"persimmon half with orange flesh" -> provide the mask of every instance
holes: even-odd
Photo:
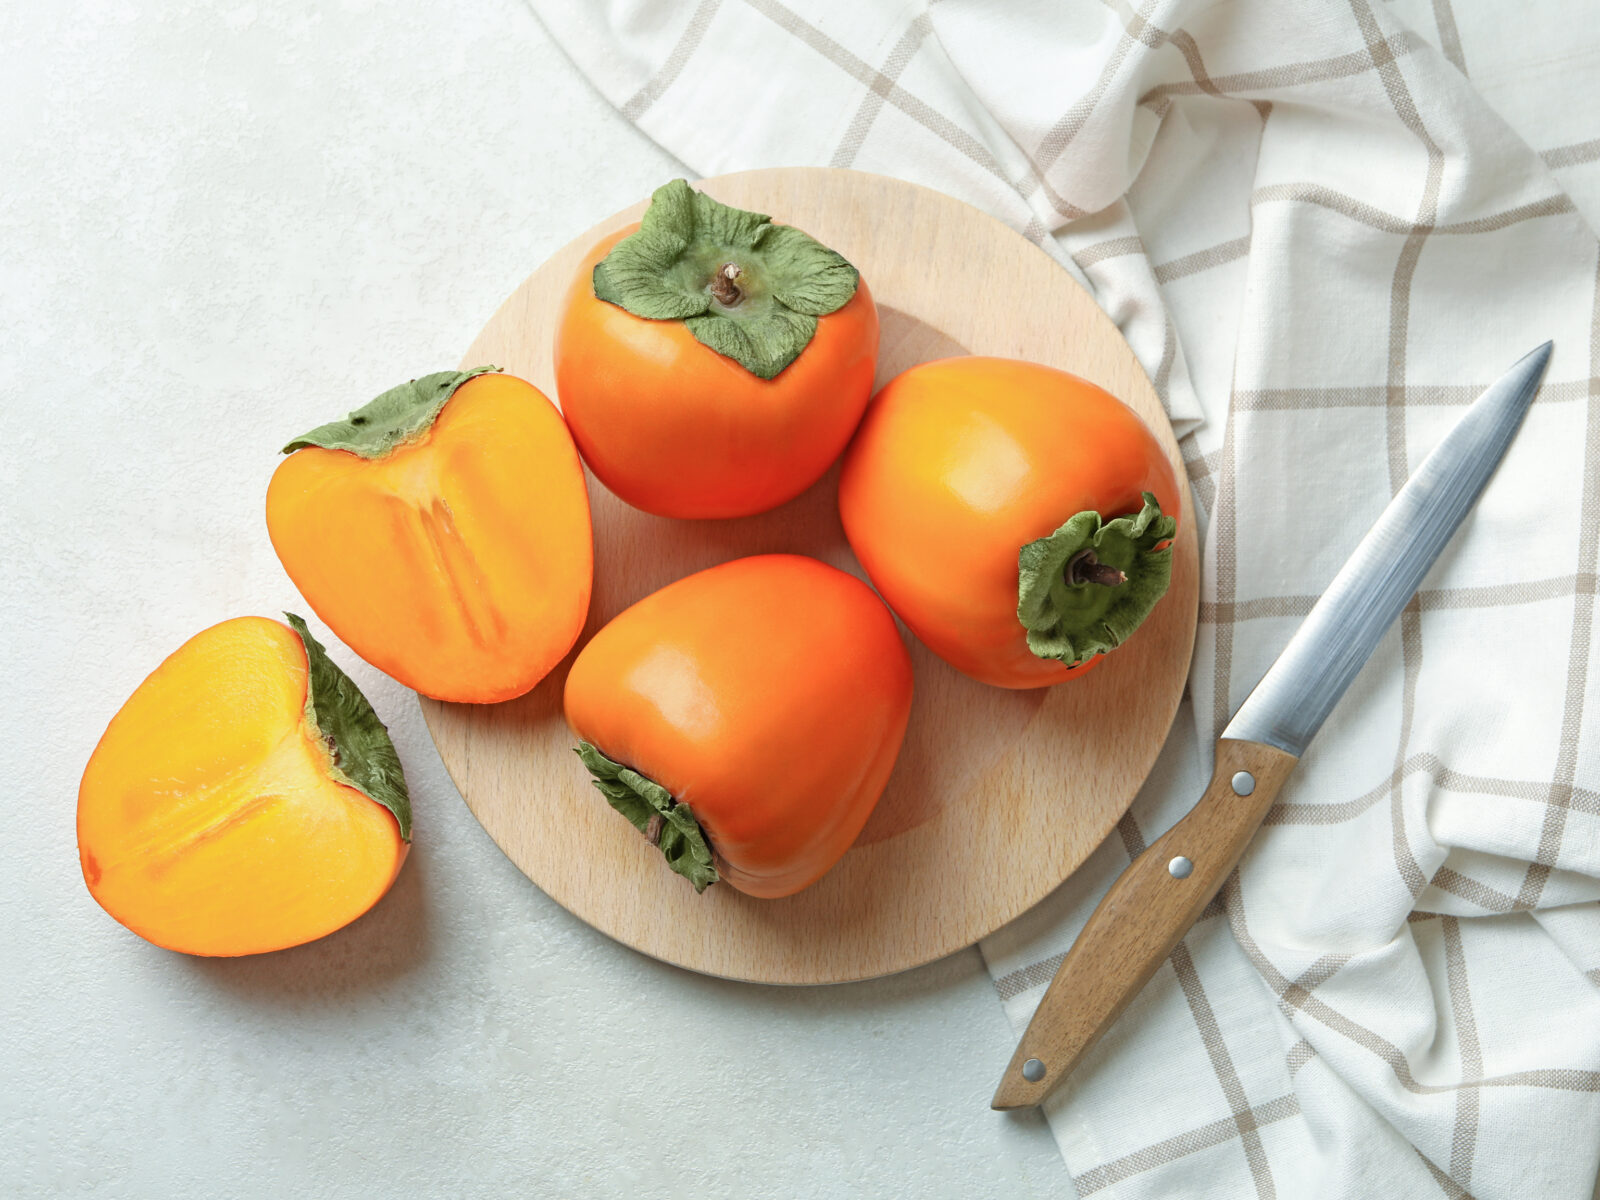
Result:
[[[120,923],[159,946],[196,955],[233,956],[283,949],[327,935],[361,916],[388,891],[408,852],[411,818],[403,772],[386,730],[353,682],[325,654],[299,617],[289,616],[293,629],[267,618],[243,617],[222,622],[190,638],[143,682],[113,718],[86,766],[79,791],[77,829],[82,870],[91,895]]]
[[[545,395],[524,380],[487,368],[425,376],[385,392],[366,406],[290,442],[268,488],[266,509],[269,536],[287,573],[319,617],[359,656],[405,685],[435,699],[482,704],[510,699],[532,689],[571,649],[587,617],[592,577],[592,537],[587,494],[580,460],[562,417]]]

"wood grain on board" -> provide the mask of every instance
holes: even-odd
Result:
[[[443,761],[476,817],[506,854],[547,894],[592,926],[647,954],[704,973],[753,981],[808,984],[855,980],[904,970],[968,946],[1040,900],[1081,864],[1126,809],[1159,753],[1183,691],[1197,617],[1197,546],[1187,485],[1170,591],[1137,634],[1092,673],[1054,688],[1018,692],[986,687],[957,674],[906,634],[917,678],[913,714],[894,777],[857,843],[825,878],[792,898],[757,901],[721,884],[698,896],[591,787],[561,715],[561,693],[571,656],[528,696],[492,707],[421,702]],[[879,305],[882,331],[877,384],[919,362],[968,352],[1024,358],[1072,371],[1111,391],[1137,411],[1161,439],[1180,481],[1187,475],[1156,393],[1117,329],[1072,277],[1038,248],[995,220],[940,193],[885,177],[834,169],[780,168],[715,177],[695,184],[718,199],[803,228],[859,266]],[[589,620],[578,647],[614,614],[670,581],[731,558],[774,551],[806,553],[860,575],[836,515],[837,467],[797,500],[756,518],[706,522],[667,520],[630,509],[588,475],[595,536],[595,586]],[[639,218],[643,202],[602,222],[551,257],[501,306],[464,357],[463,366],[495,363],[555,396],[550,347],[563,296],[581,255],[603,235]]]

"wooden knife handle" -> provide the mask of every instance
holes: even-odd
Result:
[[[1126,1007],[1172,952],[1231,873],[1298,758],[1272,746],[1224,738],[1217,743],[1215,770],[1200,803],[1129,865],[1094,911],[1056,973],[1027,1029],[991,1103],[996,1110],[1041,1104]],[[1179,878],[1180,856],[1191,864],[1187,874]]]

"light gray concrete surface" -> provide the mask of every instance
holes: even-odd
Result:
[[[318,944],[249,960],[196,960],[155,949],[120,928],[90,900],[78,872],[73,821],[77,778],[105,723],[144,676],[188,635],[229,616],[303,608],[267,543],[261,503],[279,444],[402,378],[449,365],[505,295],[552,249],[673,174],[674,164],[598,99],[515,0],[389,6],[366,0],[228,3],[54,1],[0,6],[0,360],[5,425],[0,433],[1,775],[10,781],[0,865],[0,1195],[142,1197],[832,1196],[1067,1197],[1073,1192],[1042,1121],[991,1114],[986,1101],[1012,1040],[975,950],[875,984],[808,990],[762,989],[701,978],[645,959],[585,927],[524,880],[476,825],[438,763],[413,696],[334,646],[395,733],[416,799],[418,843],[395,889],[368,917]]]

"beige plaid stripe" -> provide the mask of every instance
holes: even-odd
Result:
[[[1066,956],[1066,952],[1060,952],[1040,961],[1009,973],[996,980],[994,985],[1001,1002],[1008,1001],[1028,990],[1049,984]]]
[[[1576,593],[1573,627],[1569,651],[1560,742],[1555,773],[1549,790],[1546,818],[1534,864],[1530,863],[1517,901],[1530,907],[1536,904],[1558,858],[1573,794],[1587,688],[1591,630],[1594,613],[1594,588]],[[1586,417],[1585,460],[1586,465],[1578,524],[1578,570],[1591,572],[1596,568],[1600,542],[1600,379],[1600,290],[1600,261],[1597,261],[1591,317],[1589,402]]]
[[[1177,343],[1177,333],[1170,317],[1164,322],[1163,335],[1163,351],[1152,384],[1163,405],[1170,407],[1169,390],[1172,370],[1176,359]]]
[[[1143,0],[1137,12],[1119,1],[1108,6],[1123,17],[1122,34],[1090,90],[1062,115],[1039,142],[1029,161],[1034,167],[1034,175],[1023,195],[1028,201],[1041,191],[1054,211],[1070,222],[1091,212],[1071,202],[1052,187],[1048,174],[1083,128],[1131,50],[1141,44],[1153,50],[1171,36],[1149,24],[1149,15],[1159,0]]]
[[[1127,16],[1122,35],[1090,90],[1065,113],[1042,139],[1032,159],[1037,173],[1035,185],[1044,191],[1052,207],[1066,219],[1087,215],[1087,211],[1064,199],[1050,185],[1045,176],[1081,131],[1130,52],[1138,44],[1154,49],[1164,43],[1170,35],[1163,31],[1152,30],[1147,20],[1159,0],[1143,0],[1138,10]]]
[[[1337,191],[1307,182],[1270,185],[1252,193],[1252,205],[1280,202],[1298,202],[1318,205],[1367,225],[1398,235],[1459,235],[1491,232],[1529,220],[1574,212],[1571,197],[1561,194],[1469,221],[1430,226],[1411,224]],[[1153,267],[1157,282],[1166,283],[1229,263],[1249,255],[1250,236],[1231,239]],[[1147,252],[1139,236],[1123,236],[1096,243],[1072,255],[1083,270],[1106,260]],[[1343,390],[1381,397],[1386,394],[1385,388]],[[1452,387],[1434,390],[1452,395],[1465,390]],[[1316,389],[1285,389],[1282,396]],[[1479,387],[1460,402],[1467,402],[1483,389]],[[1252,398],[1262,393],[1245,391],[1239,395]]]
[[[637,121],[679,76],[703,38],[721,4],[721,0],[701,0],[684,31],[660,68],[640,89],[621,106],[622,115],[630,121]]]
[[[1264,1198],[1277,1196],[1270,1166],[1240,1078],[1207,995],[1202,985],[1186,943],[1180,942],[1169,958],[1199,1031],[1205,1050],[1222,1089],[1245,1154],[1257,1195]]]
[[[851,166],[883,104],[887,91],[895,86],[901,73],[932,30],[932,22],[927,13],[923,13],[907,26],[863,97],[860,105],[830,163],[833,167],[844,168]]]
[[[1414,1151],[1449,1200],[1475,1200],[1472,1194],[1464,1188],[1413,1146]]]
[[[1171,42],[1182,54],[1198,88],[1205,93],[1218,98],[1226,98],[1227,94],[1210,77],[1205,67],[1199,46],[1189,32],[1180,30],[1172,35]],[[1256,109],[1263,122],[1270,116],[1271,102],[1249,98],[1246,102]]]
[[[1294,980],[1291,987],[1307,992],[1314,990],[1329,980],[1350,961],[1351,955],[1347,953],[1336,953],[1321,956],[1299,976]]]
[[[1313,1046],[1306,1039],[1301,1039],[1292,1045],[1286,1053],[1286,1064],[1291,1078],[1304,1066],[1317,1056]]]
[[[1237,411],[1293,411],[1297,410],[1378,407],[1387,404],[1394,390],[1385,385],[1346,386],[1327,385],[1286,388],[1244,390],[1234,394],[1233,401]],[[1465,406],[1483,392],[1490,384],[1425,384],[1411,383],[1401,389],[1404,404],[1414,407],[1433,406]],[[1539,389],[1536,402],[1545,405],[1570,402],[1587,398],[1596,379],[1549,382]]]
[[[989,149],[968,132],[846,48],[836,40],[815,27],[777,0],[743,0],[746,5],[792,35],[867,87],[964,157],[998,179],[1023,192],[1031,191],[1038,181],[1033,175],[1021,181],[1011,179]],[[1044,235],[1040,227],[1027,231],[1036,241]]]
[[[1199,81],[1162,84],[1148,90],[1139,99],[1140,105],[1153,105],[1172,97],[1205,94],[1230,97],[1233,93],[1289,88],[1360,75],[1373,69],[1372,57],[1367,51],[1354,51],[1341,55],[1255,71],[1209,77],[1204,87]],[[1410,30],[1386,40],[1391,55],[1396,58],[1408,55],[1426,44],[1425,40]]]
[[[1440,49],[1447,59],[1464,75],[1468,74],[1463,53],[1459,32],[1450,0],[1433,0],[1433,10],[1438,31]]]
[[[1422,590],[1415,595],[1420,612],[1525,605],[1575,595],[1593,595],[1596,587],[1596,573],[1585,572],[1580,574],[1531,581]],[[1199,621],[1208,624],[1266,619],[1301,618],[1308,615],[1318,596],[1313,593],[1254,598],[1227,606],[1202,601],[1199,610]]]
[[[1525,1087],[1600,1093],[1600,1073],[1570,1068],[1549,1068],[1517,1071],[1498,1076],[1465,1076],[1453,1084],[1426,1084],[1417,1080],[1404,1053],[1390,1042],[1336,1010],[1324,1000],[1291,984],[1263,953],[1247,926],[1235,873],[1225,884],[1228,917],[1235,939],[1276,994],[1313,1019],[1379,1058],[1390,1068],[1401,1087],[1415,1095],[1445,1094],[1464,1089],[1512,1087]]]
[[[1165,283],[1235,261],[1247,255],[1250,247],[1250,237],[1246,236],[1220,243],[1163,264],[1153,265],[1152,270],[1158,283]],[[1128,236],[1109,239],[1096,243],[1073,255],[1073,260],[1084,270],[1100,262],[1119,257],[1146,253],[1141,239],[1136,236]]]
[[[1491,886],[1463,875],[1446,865],[1438,869],[1430,882],[1435,888],[1468,901],[1492,913],[1505,913],[1527,910],[1533,906],[1520,903],[1517,899]]]
[[[1447,983],[1458,1043],[1462,1078],[1482,1077],[1483,1066],[1458,918],[1445,915],[1440,924],[1446,955]],[[1463,1188],[1470,1186],[1476,1145],[1479,1110],[1479,1095],[1476,1089],[1464,1089],[1456,1095],[1457,1113],[1450,1160],[1449,1176]]]
[[[1221,457],[1220,451],[1204,455],[1200,450],[1196,433],[1192,431],[1179,440],[1180,451],[1183,455],[1186,473],[1200,507],[1207,513],[1211,512],[1215,497],[1215,473]]]
[[[1191,1154],[1223,1144],[1240,1135],[1241,1126],[1248,1125],[1252,1132],[1262,1127],[1299,1114],[1300,1108],[1297,1098],[1291,1093],[1262,1105],[1254,1106],[1242,1117],[1237,1115],[1215,1121],[1162,1141],[1075,1176],[1073,1181],[1080,1196],[1087,1196],[1143,1172],[1168,1164]]]
[[[1475,234],[1505,228],[1526,220],[1572,212],[1574,208],[1570,196],[1560,194],[1529,202],[1490,216],[1435,226],[1432,219],[1410,222],[1327,186],[1305,181],[1270,184],[1252,192],[1252,205],[1258,205],[1288,201],[1313,204],[1383,232],[1410,236]]]
[[[1073,255],[1074,260],[1083,270],[1103,260],[1133,254],[1143,254],[1145,250],[1142,240],[1136,236],[1123,236],[1096,243]]]
[[[1155,267],[1154,271],[1157,282],[1163,284],[1238,260],[1248,254],[1251,240],[1249,234],[1191,254]]]
[[[1497,796],[1534,803],[1543,803],[1548,799],[1549,787],[1547,782],[1511,780],[1457,771],[1444,764],[1432,751],[1412,755],[1400,770],[1400,782],[1414,774],[1427,773],[1438,788],[1459,793]],[[1269,811],[1265,820],[1266,825],[1328,825],[1346,822],[1364,813],[1393,789],[1397,781],[1392,776],[1384,783],[1348,801],[1332,803],[1286,803],[1280,800]],[[1600,817],[1600,791],[1573,787],[1568,810]]]
[[[1583,164],[1600,159],[1600,138],[1598,138],[1551,149],[1541,153],[1541,157],[1547,166],[1553,169],[1558,169]]]
[[[1191,433],[1182,440],[1182,448],[1185,453],[1185,462],[1186,472],[1191,481],[1212,476],[1220,459],[1220,451],[1209,454],[1200,454],[1195,436]]]

